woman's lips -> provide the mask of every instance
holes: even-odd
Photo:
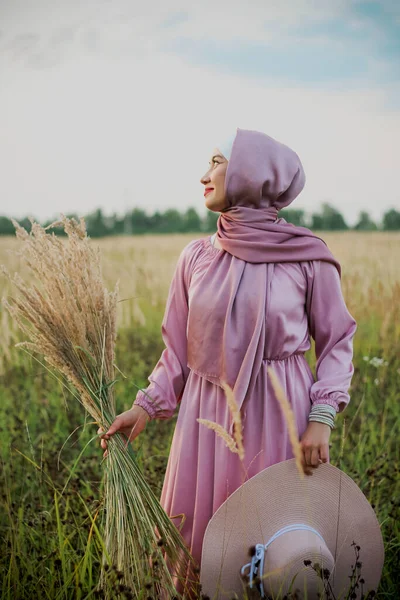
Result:
[[[205,196],[209,193],[213,191],[214,188],[206,188],[204,192],[204,196]]]

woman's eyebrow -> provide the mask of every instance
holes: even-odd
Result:
[[[211,162],[216,158],[218,157],[223,159],[225,157],[221,156],[223,155],[217,154],[213,156],[209,162]]]

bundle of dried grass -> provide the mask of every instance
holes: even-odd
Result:
[[[4,304],[29,341],[18,344],[30,353],[42,355],[49,365],[76,389],[75,395],[99,426],[107,430],[116,416],[113,386],[115,382],[114,355],[116,336],[116,318],[117,288],[111,292],[104,288],[99,251],[90,244],[83,219],[79,222],[63,216],[60,222],[50,224],[46,229],[33,221],[31,234],[14,222],[17,236],[23,243],[19,253],[27,265],[35,283],[29,286],[17,273],[13,278],[2,268],[19,292],[18,296],[3,300]],[[136,597],[141,597],[149,578],[157,583],[157,595],[177,596],[170,565],[174,565],[177,573],[185,573],[192,563],[192,559],[179,532],[170,520],[147,484],[137,464],[132,448],[117,433],[109,442],[109,455],[104,464],[106,518],[104,532],[105,544],[104,563],[114,564],[124,575],[124,582]],[[45,230],[62,225],[68,237],[66,241],[50,234]],[[106,581],[104,569],[101,583]]]

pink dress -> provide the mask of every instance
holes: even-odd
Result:
[[[311,403],[329,404],[341,411],[349,401],[348,390],[353,372],[353,352],[352,341],[356,328],[356,323],[346,308],[336,267],[327,261],[276,263],[272,279],[264,359],[251,397],[247,398],[243,432],[245,455],[243,467],[238,457],[227,448],[223,440],[212,431],[197,422],[197,418],[209,419],[229,429],[230,415],[223,389],[191,371],[187,365],[187,322],[192,299],[202,284],[202,278],[208,269],[218,268],[218,254],[224,251],[213,247],[210,237],[190,242],[181,253],[171,285],[162,327],[165,350],[149,378],[150,384],[144,391],[139,391],[135,403],[143,407],[152,418],[171,418],[179,402],[180,406],[161,497],[161,504],[171,517],[184,514],[185,520],[181,531],[193,555],[200,563],[204,532],[212,515],[231,493],[247,479],[267,467],[293,457],[289,440],[287,426],[267,375],[267,366],[273,366],[294,412],[300,437],[306,430]],[[304,355],[310,348],[310,335],[314,338],[317,360],[315,381]],[[203,310],[213,318],[212,306],[204,306]]]

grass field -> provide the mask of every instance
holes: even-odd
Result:
[[[42,365],[14,347],[19,335],[5,312],[0,310],[0,412],[1,500],[0,531],[3,542],[0,560],[1,599],[60,598],[95,598],[102,547],[97,528],[101,506],[101,453],[96,438],[96,427],[85,418],[81,408]],[[332,436],[331,461],[353,477],[375,509],[383,532],[386,556],[383,576],[378,598],[400,598],[400,445],[400,233],[368,233],[346,232],[321,234],[343,266],[342,287],[348,307],[358,324],[354,347],[355,372],[351,390],[351,404],[337,420],[337,427]],[[138,386],[144,385],[163,348],[160,327],[168,287],[179,252],[193,236],[174,235],[112,238],[92,242],[101,248],[105,280],[110,287],[120,280],[119,333],[117,344],[117,365],[127,377],[116,384],[117,402],[121,411],[131,407]],[[169,421],[152,422],[140,439],[140,458],[144,472],[154,490],[160,494],[175,418]],[[18,245],[14,238],[0,238],[0,262],[12,272],[20,269],[20,258],[7,252]],[[109,579],[117,598],[133,597],[118,581],[118,574],[110,568]],[[11,293],[6,278],[0,278],[1,296]],[[143,598],[157,598],[151,590],[143,590]],[[314,358],[310,352],[310,364],[314,366]]]

